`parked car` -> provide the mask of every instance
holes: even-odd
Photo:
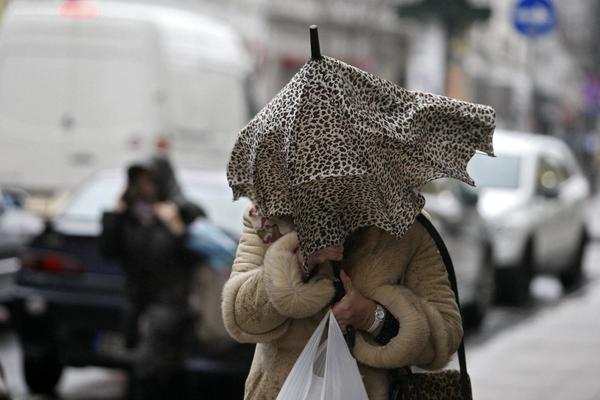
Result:
[[[590,194],[589,184],[568,146],[557,138],[527,133],[497,130],[494,136],[495,158],[477,154],[468,165],[468,171],[474,179],[480,191],[477,208],[485,220],[492,237],[492,252],[496,278],[497,297],[500,301],[515,304],[522,304],[528,300],[531,278],[537,273],[557,275],[566,289],[575,285],[582,279],[582,257],[589,236],[586,225],[586,207]]]
[[[40,233],[43,227],[43,221],[37,216],[24,208],[27,196],[27,194],[21,190],[12,188],[0,188],[0,307],[0,325],[8,321],[8,315],[6,311],[3,307],[11,299],[15,275],[18,269],[18,263],[16,257],[19,251],[25,247],[26,243],[36,235]]]
[[[494,269],[491,257],[491,239],[488,233],[485,222],[477,210],[478,195],[475,190],[459,181],[444,178],[431,181],[422,188],[422,192],[426,200],[425,210],[432,216],[433,223],[443,238],[454,264],[463,315],[467,327],[477,328],[483,321],[487,311],[492,302],[494,293]]]
[[[43,221],[37,216],[24,208],[27,195],[25,192],[16,189],[0,188],[0,259],[15,257],[20,249],[27,243],[27,241],[40,232],[43,227]]]
[[[12,312],[23,349],[23,367],[26,383],[33,392],[50,393],[57,383],[65,366],[83,366],[92,365],[127,368],[131,365],[131,355],[125,349],[120,328],[122,310],[124,305],[123,276],[118,264],[102,257],[99,252],[98,236],[101,231],[100,221],[102,212],[113,208],[124,187],[125,175],[122,171],[103,171],[94,175],[75,191],[63,210],[49,222],[44,232],[35,238],[20,257],[21,267],[17,275]],[[233,236],[240,235],[244,202],[233,202],[224,174],[218,174],[183,171],[178,176],[183,192],[193,201],[202,207],[212,221]],[[210,352],[198,345],[192,347],[200,351],[190,355],[186,363],[189,373],[205,376],[241,377],[247,373],[253,352],[252,346],[233,345],[222,352]],[[229,387],[236,387],[236,382],[244,382],[241,378],[230,382]]]

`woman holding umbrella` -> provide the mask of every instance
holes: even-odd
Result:
[[[417,189],[432,179],[448,176],[473,184],[465,167],[477,149],[493,156],[494,111],[489,107],[407,90],[334,59],[323,57],[310,59],[276,97],[240,132],[228,166],[228,178],[235,197],[248,196],[253,203],[244,216],[244,227],[232,273],[223,293],[223,316],[230,335],[240,342],[258,343],[246,387],[245,399],[275,399],[304,345],[330,307],[344,332],[352,327],[356,332],[352,353],[357,360],[370,400],[388,400],[389,370],[410,366],[436,370],[444,366],[458,347],[463,334],[461,319],[441,256],[432,237],[417,218],[425,203]],[[342,288],[335,276],[340,275],[346,295],[341,298],[335,294]]]

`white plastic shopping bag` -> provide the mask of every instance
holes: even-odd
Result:
[[[351,355],[340,328],[330,310],[320,323],[303,350],[286,380],[276,400],[368,400],[366,392],[356,361]],[[326,341],[321,342],[325,329],[327,321],[329,322]]]

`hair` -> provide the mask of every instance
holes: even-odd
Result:
[[[159,190],[160,193],[160,188],[156,178],[150,171],[140,168],[130,172],[128,179],[127,186],[122,196],[122,200],[126,203],[127,206],[131,206],[134,203],[139,199],[139,195],[137,187],[137,183],[139,179],[139,177],[145,174],[152,180]],[[162,197],[160,194],[159,192],[159,196]]]

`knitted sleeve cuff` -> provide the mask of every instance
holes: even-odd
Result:
[[[264,264],[264,281],[266,290],[273,305],[282,315],[296,319],[305,318],[313,315],[329,305],[334,295],[334,286],[331,280],[319,275],[315,276],[309,282],[303,282],[297,256],[294,252],[298,246],[297,234],[293,232],[282,237],[272,244],[265,255]]]

